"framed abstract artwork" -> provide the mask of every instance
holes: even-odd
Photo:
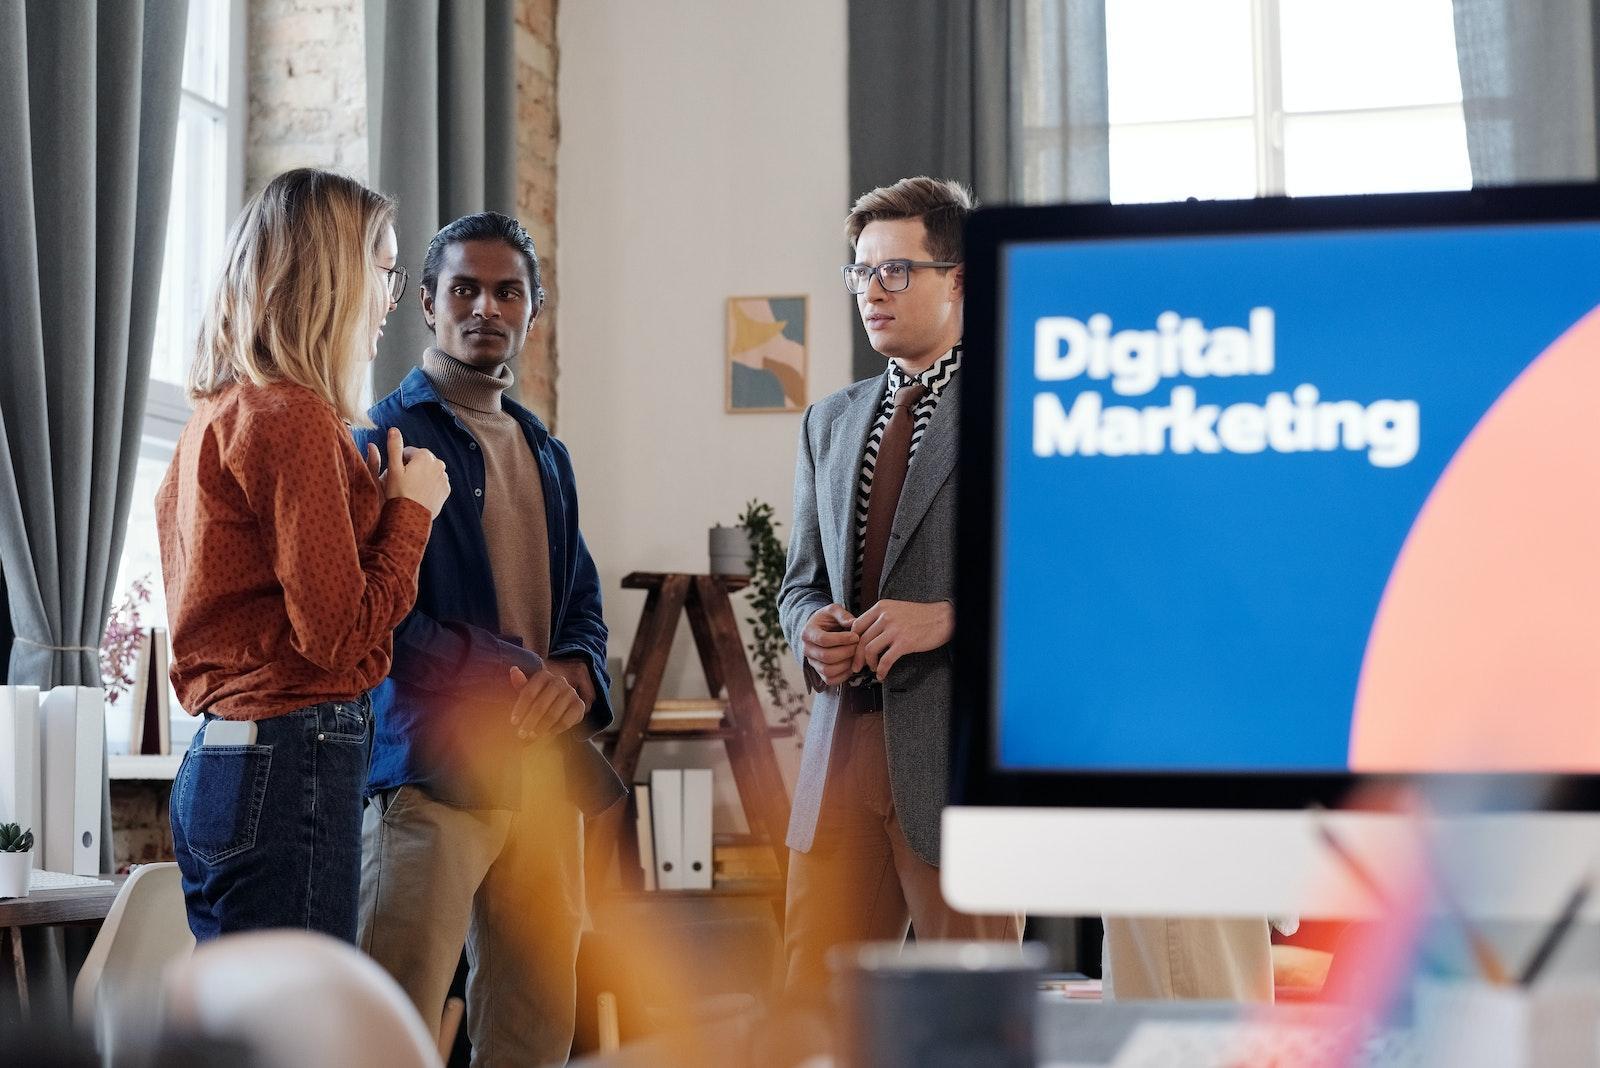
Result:
[[[800,412],[806,406],[808,354],[808,297],[800,296],[731,297],[726,301],[725,410],[729,413]]]

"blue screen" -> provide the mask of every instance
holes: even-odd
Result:
[[[996,752],[1002,769],[1347,771],[1351,766],[1352,730],[1362,672],[1385,593],[1419,516],[1463,445],[1514,383],[1600,304],[1600,225],[1585,223],[1021,243],[1002,248],[1000,261],[995,619]]]

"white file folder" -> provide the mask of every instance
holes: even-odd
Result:
[[[0,822],[12,822],[35,832],[36,846],[42,842],[42,813],[39,735],[39,689],[35,686],[0,686]]]
[[[675,890],[684,888],[682,858],[682,812],[683,772],[679,769],[657,769],[651,773],[651,807],[654,832],[658,889]]]
[[[105,706],[102,689],[66,686],[50,690],[42,696],[39,707],[43,778],[43,868],[80,875],[99,875]]]
[[[683,885],[684,889],[710,889],[712,885],[713,864],[712,851],[712,830],[713,774],[710,769],[683,769],[682,853]]]

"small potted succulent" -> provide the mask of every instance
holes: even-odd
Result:
[[[15,823],[0,823],[0,898],[27,896],[32,868],[32,852],[34,837],[31,830],[25,830]]]

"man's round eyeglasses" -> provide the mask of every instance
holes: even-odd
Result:
[[[938,261],[915,261],[907,259],[889,259],[876,265],[858,264],[847,264],[841,268],[845,286],[851,294],[859,295],[866,292],[875,274],[885,292],[897,292],[905,290],[909,285],[912,270],[922,268],[948,268],[959,266],[956,262]]]
[[[378,269],[385,273],[385,289],[390,304],[398,304],[405,296],[408,273],[406,267],[398,266],[393,268],[377,265]]]

